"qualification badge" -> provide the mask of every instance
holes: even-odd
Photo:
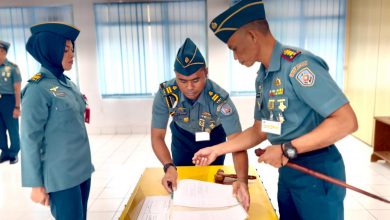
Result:
[[[283,112],[287,107],[284,103],[286,100],[284,99],[280,99],[276,101],[280,103],[279,104],[278,108]]]

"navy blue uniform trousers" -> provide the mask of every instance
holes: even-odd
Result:
[[[19,152],[20,148],[19,126],[18,119],[13,118],[13,112],[15,105],[15,96],[12,94],[2,94],[0,100],[0,148],[2,152],[1,155],[3,158],[16,157]],[[11,144],[9,149],[8,147],[8,142],[6,133],[7,129],[10,137]]]
[[[302,172],[285,166],[279,169],[278,196],[278,200],[280,220],[340,220],[344,219],[344,210],[343,203],[346,193],[346,189],[332,183],[327,182]],[[298,158],[291,161],[295,163],[340,180],[345,181],[345,167],[341,156],[336,147],[333,145],[319,150],[298,155]]]
[[[65,190],[54,192],[49,193],[51,213],[56,220],[87,220],[87,208],[90,189],[91,179],[88,179],[79,185]]]
[[[196,152],[202,148],[212,146],[226,141],[226,134],[222,126],[220,125],[216,127],[211,131],[210,136],[210,141],[204,141],[196,142],[194,134],[185,130],[181,128],[173,121],[170,125],[172,136],[171,150],[174,164],[177,166],[193,166],[192,160],[193,156]],[[221,155],[210,165],[223,165],[224,163],[225,155]]]

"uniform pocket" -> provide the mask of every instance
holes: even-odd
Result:
[[[57,98],[55,102],[55,110],[60,111],[67,111],[72,109],[72,105],[69,101],[65,99]]]

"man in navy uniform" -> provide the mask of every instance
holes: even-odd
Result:
[[[345,197],[345,189],[296,170],[284,166],[289,160],[338,179],[345,180],[345,170],[343,160],[334,143],[357,129],[357,122],[356,117],[347,99],[329,74],[327,65],[324,60],[307,51],[286,46],[275,40],[270,30],[265,16],[264,5],[261,0],[242,0],[213,19],[210,26],[215,35],[233,51],[235,59],[245,66],[251,66],[256,62],[262,62],[256,81],[256,100],[253,126],[245,130],[237,137],[231,141],[212,147],[203,149],[194,156],[194,161],[199,165],[204,165],[213,161],[216,156],[230,152],[248,149],[268,139],[272,145],[265,148],[265,153],[259,157],[259,162],[264,162],[273,166],[279,168],[278,195],[278,203],[281,220],[310,219],[338,220],[343,218],[343,201]]]
[[[19,69],[17,65],[7,60],[6,56],[9,48],[10,47],[10,43],[0,40],[0,110],[0,146],[1,152],[0,159],[0,163],[10,160],[10,164],[14,164],[18,162],[18,155],[20,148],[19,127],[18,118],[20,115],[20,102],[21,80],[22,82],[21,75]],[[8,142],[6,133],[8,129],[9,134],[11,143],[10,147],[8,147]]]
[[[174,166],[193,166],[192,157],[195,152],[203,147],[225,142],[226,138],[231,139],[238,135],[241,131],[241,127],[237,111],[227,92],[207,77],[208,72],[204,58],[195,44],[188,37],[182,46],[178,51],[174,64],[175,78],[160,84],[160,87],[154,99],[152,117],[151,139],[154,152],[164,166],[165,175],[162,180],[162,184],[169,191],[173,190],[167,185],[171,183],[174,190],[176,186],[177,173]],[[233,154],[236,169],[240,182],[246,183],[248,171],[248,160],[246,151],[241,151]],[[172,158],[164,140],[169,116],[172,116],[172,121],[170,125],[172,136],[171,150]],[[221,165],[224,163],[225,155],[220,155],[212,165]]]

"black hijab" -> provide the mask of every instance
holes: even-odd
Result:
[[[63,73],[64,71],[62,64],[62,61],[64,54],[66,43],[66,39],[62,36],[54,33],[48,32],[39,32],[41,33],[34,34],[29,38],[26,47],[27,51],[44,67],[54,74],[60,81],[67,82]]]

